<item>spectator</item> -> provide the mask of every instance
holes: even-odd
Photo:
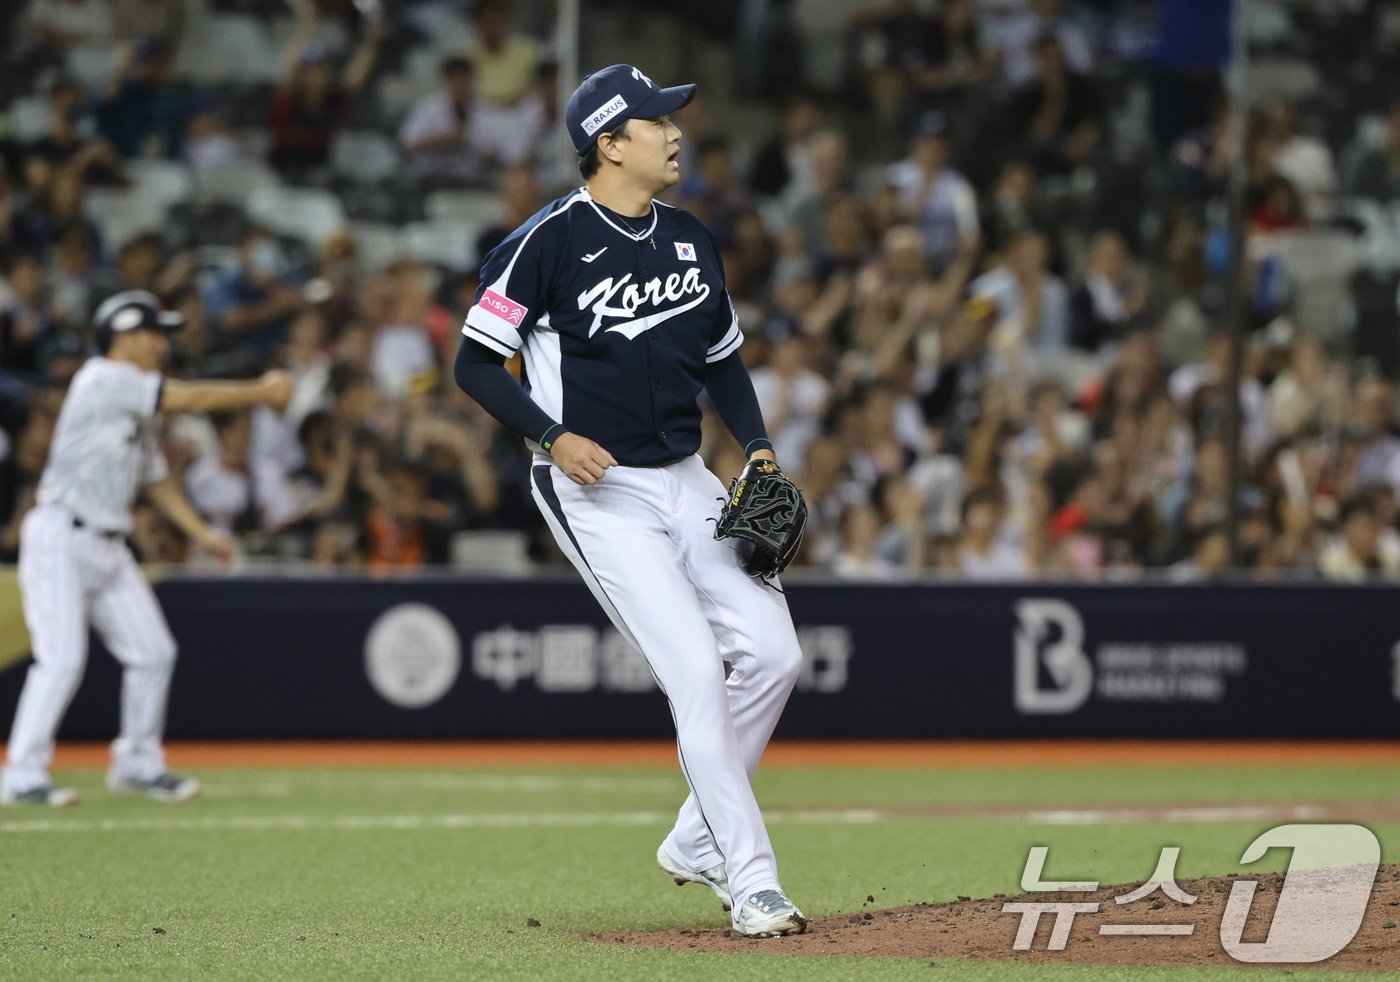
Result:
[[[1348,173],[1347,189],[1350,194],[1384,201],[1400,198],[1400,98],[1392,102],[1385,118],[1383,136],[1379,145],[1365,149]]]
[[[370,490],[372,501],[365,518],[365,536],[367,543],[367,558],[372,572],[381,573],[418,568],[427,563],[441,564],[448,560],[448,538],[446,528],[429,515],[435,510],[428,498],[429,475],[423,466],[407,461],[399,461],[389,466],[385,477],[368,468],[362,469],[361,480]]]
[[[184,145],[184,159],[195,172],[214,171],[241,163],[245,158],[245,152],[230,129],[228,122],[213,103],[204,103],[194,108],[186,131]]]
[[[98,299],[97,292],[102,272],[97,263],[97,245],[94,234],[87,224],[73,222],[60,229],[51,256],[49,275],[51,310],[57,319],[77,329],[87,324]]]
[[[214,414],[210,417],[217,439],[215,452],[202,455],[184,474],[183,485],[190,503],[216,528],[231,533],[245,533],[262,527],[260,494],[255,485],[250,457],[253,418],[248,410]]]
[[[1400,575],[1400,554],[1382,552],[1382,529],[1374,501],[1364,494],[1358,494],[1344,503],[1340,517],[1338,531],[1323,551],[1320,558],[1320,569],[1329,579],[1359,581],[1372,574],[1380,574],[1389,577]]]
[[[969,182],[950,166],[948,119],[942,112],[934,110],[922,114],[915,129],[908,157],[890,167],[888,180],[895,190],[903,219],[917,226],[922,234],[925,254],[935,272],[942,272],[957,259],[969,263],[975,256],[980,242],[976,194]]]
[[[25,376],[31,375],[41,367],[43,349],[56,329],[49,305],[45,270],[41,259],[36,254],[20,252],[11,257],[5,267],[5,276],[10,288],[11,298],[8,304],[0,313],[0,370]]]
[[[500,176],[500,195],[504,213],[501,220],[493,224],[480,234],[476,243],[476,255],[478,264],[483,263],[487,255],[513,230],[542,208],[544,204],[533,169],[523,165],[508,169]]]
[[[851,167],[849,145],[844,135],[833,129],[823,129],[812,136],[810,144],[811,186],[806,196],[788,195],[788,214],[792,228],[800,238],[803,251],[812,254],[821,254],[827,251],[828,245],[825,240],[827,211],[836,201],[845,196],[850,184]]]
[[[1024,157],[1013,157],[1002,166],[990,195],[983,195],[980,225],[985,238],[986,252],[991,255],[1003,254],[1015,234],[1028,227],[1047,225],[1047,217],[1039,199],[1038,178],[1032,165]]]
[[[759,194],[771,197],[788,197],[790,186],[797,185],[793,195],[800,198],[808,194],[810,189],[809,141],[822,124],[822,112],[815,98],[809,94],[799,93],[789,98],[782,108],[778,133],[756,152],[748,184]]]
[[[1266,179],[1257,194],[1258,202],[1249,212],[1250,232],[1255,233],[1270,233],[1295,231],[1303,228],[1309,223],[1303,202],[1292,182],[1281,175],[1273,174]]]
[[[1005,502],[1002,493],[996,488],[984,486],[971,490],[963,500],[961,530],[957,549],[959,573],[971,580],[1017,579],[1028,575],[1030,568],[1025,551],[1008,540],[1004,532]]]
[[[1013,236],[1002,262],[972,282],[970,289],[973,295],[990,299],[995,303],[1000,317],[997,345],[1004,351],[1018,350],[1023,347],[1040,355],[1066,351],[1070,338],[1068,291],[1060,279],[1048,271],[1049,246],[1045,232],[1029,227]]]
[[[978,91],[988,85],[998,72],[1001,57],[987,42],[979,25],[973,0],[947,0],[939,6],[937,19],[930,34],[926,61],[916,70],[915,79],[918,92],[918,110],[938,109],[955,114],[971,109]]]
[[[688,175],[683,174],[680,190],[684,207],[696,214],[722,247],[728,243],[730,223],[738,212],[749,205],[749,195],[738,179],[729,143],[723,135],[707,135],[700,140],[696,156],[696,173]]]
[[[413,459],[421,459],[428,478],[427,502],[423,514],[445,529],[483,528],[492,526],[500,509],[502,496],[488,447],[476,429],[445,418],[425,413],[413,417],[406,442],[408,453]]]
[[[810,442],[818,435],[830,394],[830,384],[807,365],[807,343],[800,334],[793,332],[775,342],[768,364],[752,373],[754,387],[778,460],[799,461],[804,459]]]
[[[170,42],[162,37],[147,37],[122,48],[118,62],[98,105],[96,114],[98,131],[125,160],[149,155],[178,160],[182,156],[185,131],[190,115],[189,99],[170,81],[170,68],[173,52]]]
[[[405,260],[395,264],[385,273],[387,294],[384,320],[376,327],[370,361],[372,372],[383,394],[391,400],[399,400],[411,392],[427,390],[436,384],[439,366],[445,357],[443,350],[451,316],[446,310],[434,304],[426,270],[417,262]]]
[[[270,124],[272,135],[269,161],[280,170],[298,176],[327,164],[333,138],[343,124],[352,103],[369,77],[376,59],[382,24],[376,17],[367,21],[360,44],[337,79],[329,53],[321,43],[313,39],[317,10],[311,0],[301,0],[297,7],[298,30],[285,51],[283,75],[270,106]]]
[[[28,33],[42,45],[63,49],[87,45],[103,45],[110,41],[114,28],[113,12],[109,0],[31,0],[26,11]]]
[[[145,37],[158,36],[177,41],[182,37],[186,17],[185,0],[113,0],[113,12],[118,36],[125,40],[135,40]]]
[[[1001,54],[1004,79],[1013,87],[1028,84],[1037,74],[1037,63],[1042,57],[1042,46],[1048,38],[1054,41],[1067,68],[1077,75],[1086,75],[1094,69],[1094,52],[1088,35],[1065,14],[1066,0],[1029,0],[1026,9],[1007,18],[995,33],[995,41]]]
[[[1336,168],[1331,151],[1322,140],[1299,132],[1297,111],[1293,104],[1281,98],[1272,98],[1266,105],[1258,124],[1258,153],[1269,165],[1275,174],[1287,179],[1301,197],[1307,215],[1314,219],[1326,217],[1338,184]]]
[[[1144,279],[1130,268],[1126,244],[1116,231],[1100,230],[1091,241],[1083,280],[1070,297],[1071,322],[1070,339],[1073,346],[1087,352],[1096,352],[1106,344],[1118,340],[1142,312],[1147,302],[1147,285]]]
[[[856,10],[850,17],[850,39],[862,56],[866,102],[872,107],[882,127],[898,127],[908,115],[914,88],[934,46],[937,19],[921,9],[915,0],[890,0]]]
[[[1012,99],[1007,115],[1007,125],[1014,133],[1025,134],[1025,151],[1040,173],[1065,173],[1088,162],[1099,147],[1104,131],[1103,112],[1092,82],[1083,75],[1072,71],[1061,42],[1053,33],[1042,38],[1035,45],[1037,71],[1035,77],[1020,87]]]
[[[297,432],[304,464],[294,473],[287,475],[277,466],[264,466],[260,471],[264,478],[261,490],[263,513],[268,527],[289,535],[297,544],[297,553],[309,557],[313,548],[311,540],[316,523],[343,510],[353,457],[350,433],[336,429],[330,415],[318,409],[305,417]]]
[[[472,14],[478,37],[465,52],[477,69],[477,90],[480,98],[490,105],[501,108],[515,107],[532,88],[541,60],[538,45],[530,38],[511,31],[511,9],[504,0],[476,0]]]
[[[841,579],[885,581],[894,579],[898,572],[898,566],[877,552],[882,527],[879,513],[872,505],[862,502],[849,505],[844,511],[840,522],[842,547],[831,563],[832,574]]]
[[[44,186],[43,196],[32,200],[16,219],[16,226],[21,244],[34,251],[45,252],[56,243],[61,230],[75,224],[86,225],[99,247],[102,240],[99,229],[85,214],[84,206],[86,191],[85,182],[78,171],[70,167],[54,171]],[[47,163],[36,162],[41,170]]]
[[[239,244],[239,265],[219,275],[205,292],[204,305],[214,337],[214,349],[224,353],[231,364],[255,367],[267,361],[275,350],[287,340],[287,330],[293,317],[302,307],[301,294],[288,283],[291,274],[286,256],[272,233],[261,227],[251,226]]]
[[[485,117],[476,104],[474,71],[471,61],[462,57],[448,57],[441,64],[442,88],[422,98],[410,111],[399,130],[399,142],[410,169],[415,175],[445,178],[474,178],[484,166],[494,163],[495,150],[484,127]]]
[[[123,184],[126,178],[110,144],[92,136],[93,118],[84,103],[83,89],[76,81],[61,77],[51,85],[48,111],[49,127],[47,133],[27,146],[25,152],[41,156],[57,169],[72,168],[86,178],[98,183]]]

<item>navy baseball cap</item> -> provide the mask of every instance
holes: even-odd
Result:
[[[588,75],[570,97],[565,114],[566,125],[577,152],[582,157],[595,142],[598,134],[612,130],[628,119],[653,119],[675,112],[689,103],[695,95],[696,84],[688,84],[664,88],[657,86],[649,77],[633,66],[617,64]]]
[[[114,295],[102,303],[94,314],[93,327],[98,334],[109,338],[117,333],[140,329],[154,330],[168,333],[182,327],[186,321],[182,313],[174,311],[163,311],[156,295],[144,290],[129,290]]]

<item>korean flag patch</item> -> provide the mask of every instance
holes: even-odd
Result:
[[[694,245],[690,243],[674,242],[678,260],[693,262],[698,261]]]

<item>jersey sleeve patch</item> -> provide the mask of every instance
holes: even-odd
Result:
[[[528,314],[528,308],[491,289],[487,288],[483,292],[481,299],[477,306],[491,314],[509,323],[518,330]]]
[[[520,328],[528,316],[528,308],[487,287],[478,301],[469,311],[463,329],[464,334],[506,357],[513,355],[521,346],[523,339]]]

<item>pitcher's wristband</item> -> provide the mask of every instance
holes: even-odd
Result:
[[[561,423],[555,423],[547,429],[538,441],[540,446],[547,452],[552,450],[553,442],[558,436],[568,432]]]

